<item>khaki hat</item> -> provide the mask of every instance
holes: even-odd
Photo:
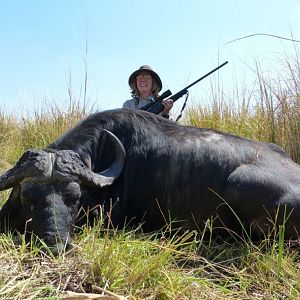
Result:
[[[128,83],[131,88],[133,88],[135,81],[136,76],[143,71],[149,71],[152,76],[157,83],[159,88],[158,92],[161,91],[162,87],[162,82],[159,76],[150,66],[146,65],[142,65],[142,66],[131,74],[129,78]]]

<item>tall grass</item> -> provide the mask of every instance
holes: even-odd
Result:
[[[86,108],[82,108],[78,103],[72,103],[66,112],[55,106],[50,106],[38,111],[36,110],[33,115],[25,117],[24,116],[14,117],[6,115],[5,112],[0,112],[0,150],[2,154],[0,161],[0,168],[5,169],[9,164],[13,164],[21,155],[26,149],[35,148],[41,148],[45,147],[69,129],[79,122],[88,112]]]
[[[255,244],[249,241],[204,239],[200,232],[188,232],[168,238],[157,234],[146,235],[139,229],[126,229],[118,231],[102,227],[104,223],[100,219],[98,224],[92,228],[86,227],[74,236],[74,247],[70,252],[57,257],[41,251],[38,245],[33,241],[27,244],[22,236],[17,239],[9,235],[0,235],[0,299],[56,299],[69,291],[80,293],[100,293],[99,288],[133,299],[300,299],[300,265],[298,249],[299,245],[291,245],[284,242],[284,223],[278,232],[266,237],[264,241]],[[296,161],[300,162],[300,65],[297,57],[282,60],[286,71],[276,78],[270,78],[265,75],[259,63],[255,65],[257,80],[255,85],[241,93],[238,88],[230,93],[212,88],[210,105],[197,104],[190,108],[184,122],[192,125],[219,129],[259,140],[275,142],[287,150]],[[0,148],[1,152],[0,169],[4,171],[14,164],[26,148],[43,148],[89,113],[86,107],[74,102],[71,86],[69,86],[70,104],[66,112],[52,104],[28,117],[13,117],[0,110]],[[1,195],[0,203],[5,202],[10,191],[3,191]],[[208,221],[207,230],[213,232],[213,225]]]
[[[295,161],[300,162],[300,66],[300,62],[297,55],[296,59],[286,58],[281,62],[286,66],[280,74],[275,78],[265,75],[258,61],[255,67],[257,80],[251,88],[242,90],[238,87],[233,91],[228,92],[212,87],[211,94],[212,104],[204,105],[200,103],[191,106],[184,121],[186,123],[201,127],[214,128],[248,137],[253,139],[275,143],[283,147],[291,156]]]

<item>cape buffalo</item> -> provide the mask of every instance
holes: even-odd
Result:
[[[54,253],[59,253],[71,244],[71,233],[80,209],[96,214],[100,210],[92,208],[101,205],[105,212],[110,213],[110,221],[113,226],[121,226],[129,220],[143,223],[145,230],[161,229],[170,220],[176,220],[183,229],[201,229],[209,218],[216,217],[214,225],[236,230],[242,225],[254,234],[268,233],[275,219],[279,224],[285,221],[285,237],[289,239],[297,239],[300,231],[300,166],[296,163],[277,145],[255,141],[215,130],[182,125],[147,112],[130,109],[117,109],[92,114],[64,135],[42,150],[27,150],[14,167],[0,177],[0,190],[13,188],[9,198],[0,212],[0,225],[2,231],[12,230],[33,232],[44,241]]]

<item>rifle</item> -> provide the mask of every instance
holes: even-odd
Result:
[[[225,62],[206,74],[186,87],[175,94],[173,96],[170,90],[165,91],[162,95],[157,98],[155,102],[151,103],[148,104],[140,108],[143,110],[156,114],[160,114],[159,113],[164,110],[164,105],[162,104],[162,100],[170,96],[174,103],[176,101],[184,95],[188,93],[188,89],[194,85],[210,75],[228,63],[228,61],[227,61]]]

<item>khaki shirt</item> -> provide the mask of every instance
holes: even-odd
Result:
[[[144,106],[152,102],[153,104],[155,101],[153,96],[150,97],[146,98],[135,98],[128,100],[123,103],[123,108],[140,109]],[[157,115],[159,115],[163,116],[165,118],[169,119],[169,115],[163,114],[162,112]]]

